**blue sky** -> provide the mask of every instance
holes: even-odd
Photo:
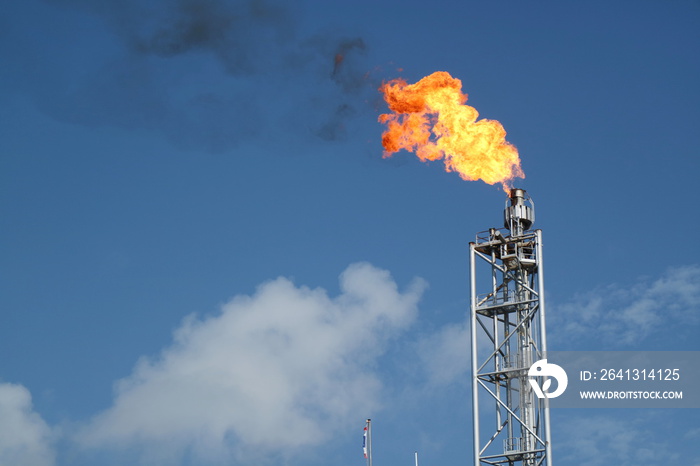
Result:
[[[0,464],[51,465],[362,464],[361,437],[365,418],[373,418],[374,462],[391,466],[411,464],[416,449],[423,465],[468,464],[472,456],[468,338],[468,244],[477,232],[500,224],[505,197],[499,187],[468,181],[404,152],[383,160],[378,115],[386,110],[376,89],[382,81],[402,76],[411,83],[439,69],[459,78],[481,116],[501,121],[520,153],[526,178],[519,183],[536,201],[536,227],[543,229],[550,350],[700,350],[700,254],[697,247],[700,127],[700,5],[696,2],[357,2],[31,0],[8,5],[0,20],[0,256]],[[700,427],[694,410],[554,411],[554,460],[560,465],[699,464]]]

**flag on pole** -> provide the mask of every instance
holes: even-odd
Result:
[[[367,461],[367,466],[372,466],[372,446],[371,419],[367,419],[366,424],[364,428],[363,435],[363,450],[364,456]]]
[[[368,428],[367,426],[364,427],[363,442],[363,450],[365,460],[367,458],[368,458],[367,444],[367,440]]]

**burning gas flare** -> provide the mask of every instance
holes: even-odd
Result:
[[[411,85],[402,79],[395,79],[383,84],[380,88],[392,113],[380,115],[379,121],[388,125],[382,137],[382,143],[385,150],[384,157],[388,157],[402,149],[413,152],[423,161],[444,160],[446,172],[456,172],[465,180],[475,180],[480,179],[489,184],[501,183],[505,191],[509,192],[513,179],[526,177],[520,166],[520,160],[516,147],[504,140],[507,133],[498,121],[485,119],[476,121],[479,115],[476,109],[465,104],[468,96],[461,92],[462,82],[446,72],[436,72]]]

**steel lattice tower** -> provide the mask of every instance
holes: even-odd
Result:
[[[530,230],[534,220],[534,203],[524,190],[512,189],[506,203],[504,218],[505,230],[493,228],[477,235],[475,242],[470,243],[472,387],[474,454],[474,466],[495,465],[552,466],[548,400],[537,398],[528,381],[528,369],[532,363],[546,357],[545,309],[543,279],[541,230]],[[480,394],[485,398],[480,406]]]

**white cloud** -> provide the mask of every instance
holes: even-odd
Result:
[[[29,466],[49,466],[55,464],[55,456],[52,445],[52,433],[50,428],[38,414],[33,411],[30,392],[21,385],[6,383],[0,383],[0,466],[12,466],[16,465]]]
[[[465,382],[469,380],[470,360],[471,352],[469,322],[467,321],[457,324],[448,324],[435,333],[429,334],[418,342],[418,351],[423,367],[427,375],[427,384],[429,388],[436,385],[447,385],[458,381]]]
[[[647,278],[641,279],[629,287],[624,287],[614,284],[575,296],[571,302],[551,306],[547,314],[548,328],[555,338],[562,342],[585,339],[589,341],[593,338],[615,344],[629,345],[645,338],[658,326],[676,322],[695,325],[700,321],[700,266],[693,265],[669,269],[663,276],[652,281]]]
[[[417,279],[402,293],[388,273],[365,262],[348,266],[340,278],[341,295],[331,299],[324,290],[296,286],[283,277],[261,285],[253,296],[238,296],[223,306],[220,314],[206,318],[188,317],[175,334],[172,345],[164,349],[158,358],[143,358],[136,366],[132,374],[118,383],[113,406],[93,419],[77,436],[79,443],[86,447],[140,447],[148,457],[147,462],[177,462],[177,455],[192,454],[204,461],[221,461],[233,454],[245,457],[252,454],[285,454],[298,448],[321,443],[338,430],[353,426],[380,407],[382,383],[373,366],[389,340],[412,323],[417,315],[417,305],[426,284]]]

